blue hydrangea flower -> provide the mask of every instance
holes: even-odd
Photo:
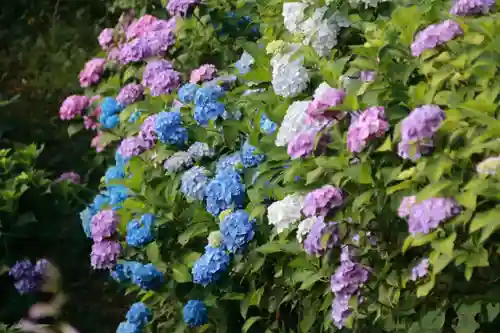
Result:
[[[219,159],[216,163],[216,173],[218,173],[222,171],[222,170],[229,169],[239,173],[243,172],[243,164],[241,158],[240,152],[236,152],[231,154],[222,156]]]
[[[123,179],[125,176],[125,172],[123,166],[112,166],[107,169],[107,170],[104,177],[105,182],[108,187],[110,186],[110,182],[113,180],[118,179]]]
[[[81,211],[79,215],[80,215],[81,223],[83,230],[87,238],[92,238],[91,235],[91,228],[90,223],[93,216],[94,215],[91,208],[87,207],[82,211]]]
[[[162,143],[176,145],[181,145],[185,143],[188,138],[188,134],[186,128],[182,127],[182,122],[180,112],[176,111],[171,112],[162,112],[157,115],[155,123],[155,130],[157,134],[158,138]]]
[[[257,166],[262,163],[265,159],[265,155],[263,154],[255,154],[256,148],[252,146],[247,140],[242,147],[241,152],[241,159],[242,163],[245,168],[249,168]]]
[[[128,188],[123,185],[114,185],[108,189],[109,195],[109,202],[110,206],[114,209],[118,209],[120,208],[122,203],[129,197],[130,193],[128,189]]]
[[[145,265],[136,266],[130,267],[134,270],[131,272],[132,278],[132,282],[140,287],[145,290],[157,290],[163,285],[165,281],[163,273],[157,270],[153,264],[147,264]]]
[[[119,123],[119,117],[118,115],[114,115],[106,116],[105,114],[101,114],[99,118],[99,122],[102,124],[103,128],[110,129],[115,128]]]
[[[208,212],[215,216],[218,216],[220,212],[230,208],[240,208],[243,204],[245,196],[245,187],[239,174],[229,169],[224,169],[216,174],[215,178],[211,181],[209,183],[206,188],[206,208]]]
[[[145,214],[141,216],[140,220],[131,220],[127,226],[127,230],[126,241],[128,245],[136,247],[141,247],[146,245],[154,240],[154,233],[153,226],[154,228],[155,217],[151,214]]]
[[[271,121],[264,113],[261,115],[260,124],[260,129],[262,133],[267,134],[271,134],[276,131],[276,130],[278,126],[275,122]]]
[[[102,101],[100,106],[101,110],[101,115],[103,115],[107,117],[110,116],[115,115],[121,112],[122,108],[119,104],[114,98],[110,97],[105,97]]]
[[[216,102],[211,102],[206,104],[200,105],[195,106],[194,114],[194,118],[198,125],[202,126],[207,125],[210,120],[214,120],[225,113],[224,104],[214,101]]]
[[[152,318],[152,313],[150,309],[143,303],[141,302],[137,302],[132,305],[128,311],[126,315],[127,321],[140,327],[144,327]]]
[[[195,95],[197,91],[200,87],[197,84],[187,83],[180,88],[178,92],[178,96],[179,100],[183,103],[191,103],[194,101]]]
[[[217,99],[223,95],[223,92],[221,88],[217,86],[207,86],[209,87],[204,87],[200,88],[196,91],[194,99],[194,103],[198,106],[203,106],[217,101]]]
[[[195,161],[199,161],[200,160],[204,157],[213,157],[215,154],[214,150],[206,143],[204,142],[199,142],[197,141],[190,146],[187,151],[192,157]]]
[[[116,166],[124,168],[125,164],[128,162],[130,158],[123,157],[120,153],[118,149],[117,149],[115,153],[115,162]]]
[[[207,184],[209,180],[207,176],[207,170],[200,166],[195,166],[183,173],[181,177],[181,192],[188,198],[194,200],[203,200],[205,196],[205,189]]]
[[[238,71],[240,75],[244,75],[251,71],[251,67],[255,61],[253,57],[248,53],[244,51],[241,57],[234,65]]]
[[[120,282],[124,282],[132,280],[133,276],[133,272],[134,272],[139,269],[142,265],[141,263],[134,261],[123,261],[118,264],[116,264],[114,268],[111,270],[111,276],[115,281]]]
[[[238,210],[225,216],[220,225],[220,230],[222,234],[224,246],[232,253],[236,253],[245,248],[248,243],[252,240],[255,234],[254,229],[254,220],[251,220],[249,214],[244,210]]]
[[[127,322],[121,322],[118,327],[116,333],[141,333],[143,328],[137,325],[126,321]]]
[[[133,112],[130,116],[128,120],[129,123],[133,123],[137,122],[137,119],[138,121],[142,113],[140,112],[142,111],[137,110]]]
[[[200,326],[206,324],[208,321],[208,313],[205,305],[203,302],[196,300],[189,300],[184,307],[183,311],[183,315],[184,321],[188,326],[192,328]]]
[[[217,281],[221,276],[221,274],[227,270],[229,263],[229,256],[223,249],[206,246],[205,248],[205,252],[195,263],[192,269],[193,282],[205,286],[207,286],[209,283]]]

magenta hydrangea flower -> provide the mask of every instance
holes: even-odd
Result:
[[[410,214],[411,209],[416,202],[416,196],[407,196],[402,199],[402,200],[399,207],[397,212],[399,217],[404,218],[408,217]]]
[[[130,83],[122,88],[119,93],[116,99],[119,104],[124,107],[137,101],[143,97],[144,89],[142,85],[133,83]]]
[[[131,136],[133,137],[129,137],[122,140],[117,150],[122,157],[125,158],[130,158],[137,155],[141,154],[144,150],[145,143],[144,142],[139,136]]]
[[[431,198],[415,204],[411,207],[408,219],[408,230],[410,234],[415,235],[419,233],[427,234],[435,229],[443,222],[459,214],[461,210],[460,206],[454,199],[448,198]]]
[[[444,44],[458,36],[463,34],[463,30],[461,28],[459,24],[452,20],[446,20],[440,23],[431,25],[426,28],[418,33],[415,37],[413,44],[411,46],[412,56],[418,56],[426,50],[430,49],[434,49],[436,46]]]
[[[104,151],[107,145],[102,143],[102,138],[103,134],[104,133],[99,131],[96,136],[92,139],[91,143],[91,147],[95,148],[96,152],[100,153],[100,152]]]
[[[91,264],[94,269],[109,269],[113,268],[116,263],[121,251],[121,246],[119,242],[114,240],[105,240],[101,242],[97,242],[92,245],[91,258]]]
[[[342,205],[343,201],[343,194],[341,189],[330,185],[326,185],[318,189],[312,191],[306,195],[303,206],[302,211],[305,216],[325,216],[332,210]]]
[[[171,63],[165,60],[157,60],[149,63],[146,67],[143,74],[143,79],[142,84],[150,89],[151,96],[159,96],[163,94],[169,94],[179,87],[181,82],[181,78],[180,73],[172,69]]]
[[[427,275],[429,267],[429,260],[426,258],[424,258],[423,260],[414,267],[412,269],[412,273],[411,280],[414,281],[418,280],[418,279],[423,277],[426,275]]]
[[[96,242],[100,242],[110,237],[114,234],[119,223],[119,217],[116,212],[111,209],[107,209],[100,211],[92,217],[91,222],[91,233],[92,239]]]
[[[75,95],[71,95],[65,99],[61,105],[59,112],[59,116],[61,120],[70,120],[74,118],[78,115],[81,115],[85,109],[89,106],[89,98],[86,96]]]
[[[311,130],[309,131],[305,131],[301,132],[294,137],[288,144],[287,151],[291,158],[294,159],[307,156],[311,154],[314,149],[317,132],[316,130]]]
[[[199,3],[200,3],[200,0],[169,0],[166,7],[170,15],[174,16],[178,15],[179,16],[185,16],[191,8],[192,8]]]
[[[495,0],[455,0],[454,4],[450,11],[450,14],[460,16],[464,16],[478,14],[484,14],[488,13],[495,4]]]
[[[151,149],[155,144],[157,139],[157,135],[155,130],[156,116],[157,115],[151,115],[145,119],[142,125],[138,134],[138,137],[142,139],[144,146],[145,149]]]
[[[80,86],[84,88],[88,87],[99,82],[104,71],[104,67],[106,63],[106,60],[102,58],[93,58],[85,64],[84,68],[79,74],[79,78]]]
[[[350,152],[354,153],[358,153],[362,151],[370,141],[383,136],[388,129],[389,125],[385,118],[384,107],[370,107],[363,112],[354,122],[352,122],[348,130],[347,137],[347,147]]]
[[[72,171],[70,172],[66,172],[60,175],[60,176],[57,181],[57,182],[68,181],[74,184],[80,184],[81,179],[80,175]]]
[[[131,22],[131,23],[127,28],[126,34],[126,38],[130,40],[131,39],[141,36],[146,32],[148,31],[152,31],[152,29],[153,25],[160,20],[151,15],[148,14],[144,15],[138,19]]]
[[[120,59],[120,55],[121,53],[119,48],[118,47],[114,47],[110,49],[107,56],[107,59],[111,61],[119,61]]]
[[[102,30],[102,31],[98,37],[98,41],[100,45],[103,50],[107,50],[111,48],[113,44],[113,39],[114,29],[110,28],[107,28]]]
[[[217,70],[215,66],[211,64],[205,64],[199,67],[199,68],[192,71],[190,77],[190,83],[195,83],[212,80],[215,76],[217,72]]]
[[[304,241],[304,248],[305,252],[311,255],[324,255],[328,249],[331,249],[334,245],[338,243],[339,239],[337,224],[334,222],[325,223],[323,217],[319,217],[313,224],[310,231]]]
[[[433,137],[441,125],[442,122],[445,118],[445,114],[442,109],[435,105],[423,105],[423,106],[412,111],[403,121],[401,127],[401,141],[398,147],[398,153],[402,158],[409,159],[414,161],[419,159],[423,154],[428,152],[433,145]]]
[[[327,111],[328,108],[334,107],[342,104],[345,96],[345,94],[343,91],[333,88],[327,88],[308,105],[307,112],[308,117],[307,120],[309,123],[314,122],[318,122],[323,123],[333,119],[337,119],[344,112],[336,111]]]

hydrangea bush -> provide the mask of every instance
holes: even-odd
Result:
[[[390,332],[489,332],[498,322],[500,299],[496,296],[498,239],[497,177],[499,145],[497,124],[499,15],[492,1],[326,1],[310,2],[256,1],[250,2],[214,1],[170,1],[162,15],[123,19],[112,33],[105,31],[99,40],[107,51],[105,66],[85,66],[86,99],[73,97],[62,105],[61,119],[92,112],[91,96],[98,95],[100,147],[117,143],[113,163],[104,178],[102,191],[82,214],[83,229],[94,242],[92,262],[96,269],[108,269],[112,278],[127,285],[141,302],[130,310],[138,320],[126,319],[117,332],[141,331],[146,324],[154,331],[187,331],[189,326],[215,332],[331,332],[339,330]]]

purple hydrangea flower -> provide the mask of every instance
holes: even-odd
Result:
[[[179,87],[181,80],[180,74],[174,70],[171,63],[165,60],[156,60],[148,63],[144,71],[143,76],[143,80],[142,84],[150,89],[150,94],[153,96],[158,96],[162,94],[169,94],[174,90]]]
[[[418,280],[418,279],[423,277],[426,275],[427,275],[429,267],[429,260],[426,258],[423,259],[423,260],[414,267],[412,269],[412,273],[411,280],[414,281]]]
[[[311,230],[308,234],[304,242],[304,249],[308,254],[313,255],[324,255],[327,250],[332,248],[339,241],[339,237],[338,233],[337,224],[334,222],[325,223],[323,218],[321,217],[316,219],[312,226]]]
[[[68,181],[74,184],[80,184],[81,179],[79,174],[78,174],[74,172],[66,172],[62,174],[61,174],[57,181],[60,182],[64,181]]]
[[[430,49],[434,49],[436,46],[444,44],[462,34],[464,33],[459,24],[452,20],[446,20],[440,23],[431,25],[426,28],[418,33],[415,37],[413,44],[411,46],[412,55],[417,56],[421,55],[424,51]]]
[[[362,284],[366,283],[369,277],[370,272],[367,268],[358,263],[349,260],[347,261],[342,261],[340,265],[332,276],[331,279],[331,290],[337,295],[347,295],[352,296],[357,294]]]
[[[407,196],[402,199],[402,200],[398,209],[398,216],[402,218],[407,218],[410,214],[411,209],[416,202],[416,196]]]
[[[342,190],[338,188],[331,185],[326,185],[321,188],[314,190],[306,195],[303,206],[302,211],[305,216],[325,216],[333,209],[342,205],[343,201],[343,197]]]
[[[147,14],[133,21],[127,28],[126,34],[126,38],[130,40],[143,35],[148,31],[152,31],[158,29],[158,21],[162,21],[166,23],[166,22],[148,14]],[[165,28],[165,25],[162,26]]]
[[[166,7],[170,15],[175,16],[185,16],[191,8],[195,6],[196,4],[200,3],[200,0],[169,0]]]
[[[288,144],[287,151],[292,159],[296,159],[301,157],[305,157],[311,154],[314,149],[317,132],[316,130],[310,130],[308,131],[304,131],[299,133],[295,136],[293,138]]]
[[[349,127],[347,135],[347,146],[349,151],[353,153],[358,153],[362,151],[370,141],[383,136],[388,129],[389,125],[385,118],[384,107],[370,107],[363,112],[363,113],[353,121]]]
[[[142,38],[138,38],[133,40],[122,45],[119,50],[118,60],[119,60],[121,64],[127,64],[140,61],[151,56],[151,50],[148,43]]]
[[[145,149],[151,149],[154,145],[156,143],[157,137],[156,130],[155,132],[156,115],[151,115],[145,119],[142,125],[138,134],[138,137],[141,138]]]
[[[314,100],[308,105],[307,112],[307,116],[306,120],[310,123],[318,122],[322,124],[326,123],[333,119],[336,119],[341,116],[344,112],[326,111],[330,108],[342,104],[346,94],[342,91],[334,88],[326,88],[315,96]]]
[[[15,265],[10,268],[9,275],[15,280],[14,285],[17,290],[20,294],[25,294],[33,292],[39,290],[42,284],[44,275],[45,275],[45,270],[48,263],[47,259],[40,259],[34,266],[30,260],[26,260],[18,261]]]
[[[107,50],[111,48],[113,44],[113,39],[114,29],[110,28],[107,28],[102,30],[102,31],[98,37],[98,41],[100,45],[103,50]]]
[[[119,147],[118,146],[118,151],[121,156],[125,158],[130,158],[134,156],[136,156],[140,154],[144,151],[144,146],[145,146],[144,142],[141,138],[137,136],[132,136],[134,137],[129,137],[122,140]]]
[[[376,76],[376,71],[362,71],[360,74],[360,78],[362,82],[372,82],[375,80]]]
[[[398,147],[398,153],[402,158],[409,159],[416,161],[433,146],[433,142],[432,138],[439,128],[442,122],[445,118],[445,114],[442,109],[435,105],[424,105],[414,110],[402,121],[401,130],[401,141]]]
[[[105,241],[95,243],[92,245],[91,260],[91,264],[94,269],[111,269],[115,264],[120,254],[121,250],[121,246],[118,241],[110,240],[103,240]]]
[[[143,96],[144,89],[142,85],[133,83],[130,83],[122,88],[116,98],[117,102],[123,107],[124,107],[137,101]]]
[[[332,310],[331,314],[333,323],[338,329],[342,329],[344,326],[346,321],[352,312],[348,304],[350,299],[349,295],[340,294],[336,295],[332,303]]]
[[[459,16],[464,16],[478,14],[484,14],[488,13],[495,4],[495,0],[455,0],[454,4],[450,11],[450,15],[451,14]]]
[[[175,44],[175,35],[173,31],[166,29],[161,30],[147,32],[142,38],[148,46],[149,50],[151,56],[156,56],[163,55],[169,48],[171,46]]]
[[[102,75],[104,71],[104,67],[106,63],[106,60],[101,58],[93,58],[85,64],[84,69],[80,72],[79,76],[80,86],[84,88],[88,87],[99,82]]]
[[[455,216],[460,213],[461,208],[455,200],[450,198],[431,198],[415,204],[411,208],[408,220],[408,229],[410,234],[415,235],[419,233],[427,234],[431,231],[437,228],[439,224]]]
[[[96,242],[100,242],[107,238],[111,237],[116,231],[116,229],[119,223],[119,218],[116,212],[110,209],[99,211],[99,212],[92,217],[91,222],[91,233],[92,239]]]
[[[74,118],[78,115],[81,115],[83,112],[89,105],[90,100],[87,96],[71,95],[64,100],[60,108],[59,112],[59,116],[61,120],[70,120]]]

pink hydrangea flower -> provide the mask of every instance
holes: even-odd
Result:
[[[116,212],[110,209],[99,211],[99,212],[92,217],[91,222],[91,231],[92,239],[96,242],[100,242],[110,237],[114,234],[119,223],[119,217]]]
[[[100,45],[103,50],[107,50],[110,49],[113,44],[113,39],[114,29],[110,28],[107,28],[102,30],[102,31],[98,37],[98,41]]]
[[[128,26],[126,33],[127,40],[128,39],[132,39],[138,37],[142,35],[147,31],[150,31],[152,25],[158,21],[158,19],[151,15],[147,14],[134,21]]]
[[[78,115],[81,115],[85,109],[89,106],[89,98],[85,96],[75,95],[71,95],[64,100],[60,107],[59,114],[61,120],[70,120],[74,118]]]
[[[60,176],[57,181],[60,182],[64,181],[68,181],[74,184],[80,184],[81,179],[79,174],[76,173],[71,171],[72,172],[66,172],[60,175]]]
[[[217,70],[215,66],[211,64],[205,64],[199,67],[199,68],[192,71],[190,77],[190,83],[195,83],[212,80],[215,76],[217,72]]]
[[[95,148],[98,153],[103,152],[107,145],[102,143],[101,141],[103,134],[104,133],[99,131],[97,135],[92,139],[91,143],[91,147]]]
[[[293,160],[294,159],[307,156],[311,154],[314,150],[315,142],[317,131],[313,130],[306,131],[298,133],[288,144],[287,152]]]
[[[84,88],[88,87],[99,82],[101,76],[104,71],[104,67],[106,63],[106,60],[101,58],[93,58],[85,64],[84,69],[80,72],[79,76],[80,86]]]
[[[120,57],[120,49],[118,47],[114,47],[110,49],[108,54],[107,59],[111,61],[118,61]]]
[[[333,209],[342,205],[343,201],[343,197],[342,190],[338,188],[331,185],[326,185],[318,189],[312,191],[306,195],[303,206],[302,211],[305,216],[325,216]]]
[[[365,148],[369,141],[383,136],[390,126],[385,119],[384,107],[370,107],[363,112],[354,122],[352,122],[348,130],[347,137],[347,146],[349,151],[355,153],[359,153]]]
[[[307,111],[307,120],[309,123],[316,122],[324,122],[333,119],[338,119],[339,116],[343,114],[343,112],[337,111],[330,111],[326,112],[328,108],[334,107],[342,104],[345,96],[345,94],[343,91],[333,88],[326,89],[309,104]]]
[[[101,242],[97,242],[92,245],[91,258],[91,264],[94,269],[108,269],[112,268],[115,264],[120,254],[121,250],[121,246],[119,242],[114,240],[105,240]]]

